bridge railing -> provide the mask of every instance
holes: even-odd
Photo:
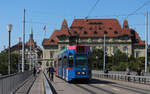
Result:
[[[109,71],[109,74],[120,74],[125,75],[126,73],[126,71]],[[93,72],[104,73],[104,71],[100,70],[92,70]],[[135,72],[131,71],[130,74],[131,75],[137,75],[137,72]],[[144,76],[150,76],[150,73],[143,73]]]
[[[22,84],[27,78],[31,76],[32,72],[30,71],[26,71],[24,72],[22,74],[22,72],[14,74],[3,76],[0,77],[0,94],[11,94],[11,92],[17,88],[18,88],[18,86]]]
[[[106,78],[116,80],[120,80],[124,81],[133,82],[145,84],[150,84],[150,76],[141,76],[131,75],[119,74],[105,73],[100,72],[96,71],[92,71],[92,76],[100,78]]]

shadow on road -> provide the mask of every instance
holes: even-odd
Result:
[[[114,82],[101,80],[97,79],[93,79],[87,84],[116,84]]]
[[[116,84],[116,83],[109,81],[102,80],[96,79],[92,78],[94,79],[89,80],[91,81],[81,80],[75,80],[70,83],[72,84]]]

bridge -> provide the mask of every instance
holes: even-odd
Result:
[[[125,73],[123,72],[114,72],[104,73],[101,71],[94,71],[93,69],[92,74],[92,78],[90,82],[89,83],[77,82],[69,83],[59,78],[54,76],[54,81],[50,81],[48,75],[45,71],[43,71],[35,76],[34,77],[32,71],[28,71],[21,73],[13,74],[8,76],[4,76],[0,77],[0,94],[149,94],[150,92],[150,78],[149,74],[148,74],[144,76],[137,76],[132,73],[132,75],[125,75]]]

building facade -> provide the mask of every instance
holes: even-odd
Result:
[[[32,64],[32,68],[35,64],[35,63],[39,63],[40,62],[35,59],[41,59],[42,61],[42,52],[41,48],[37,45],[33,38],[33,33],[31,30],[30,38],[29,39],[25,44],[25,54],[24,52],[25,56],[25,67],[29,67],[30,58],[32,61],[31,60]],[[13,45],[10,49],[12,54],[13,53],[19,54],[18,55],[18,63],[19,61],[21,67],[22,62],[22,44],[21,40],[15,45]],[[8,52],[8,49],[5,49],[1,52]]]
[[[115,52],[115,51],[119,50],[124,53],[125,53],[129,56],[133,55],[135,57],[143,57],[145,54],[145,42],[141,40],[141,39],[135,30],[131,29],[128,24],[128,21],[126,20],[125,19],[122,27],[117,19],[74,19],[74,20],[69,28],[66,20],[64,20],[61,26],[60,30],[55,30],[52,35],[48,38],[43,40],[42,44],[43,48],[43,59],[45,60],[44,63],[53,62],[54,59],[58,52],[59,52],[63,49],[68,45],[69,45],[69,36],[74,36],[77,38],[76,43],[90,46],[90,48],[91,50],[96,49],[103,49],[104,45],[104,34],[105,36],[105,41],[107,54],[110,56],[114,54]]]

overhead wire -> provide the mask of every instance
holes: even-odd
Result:
[[[148,1],[144,3],[134,11],[128,14],[127,17],[127,18],[132,15],[134,15],[134,14],[145,6],[149,4],[150,2],[150,0],[148,0]]]
[[[96,6],[99,2],[101,0],[97,0],[93,7],[91,9],[88,14],[85,18],[88,18],[89,16],[93,11]]]

